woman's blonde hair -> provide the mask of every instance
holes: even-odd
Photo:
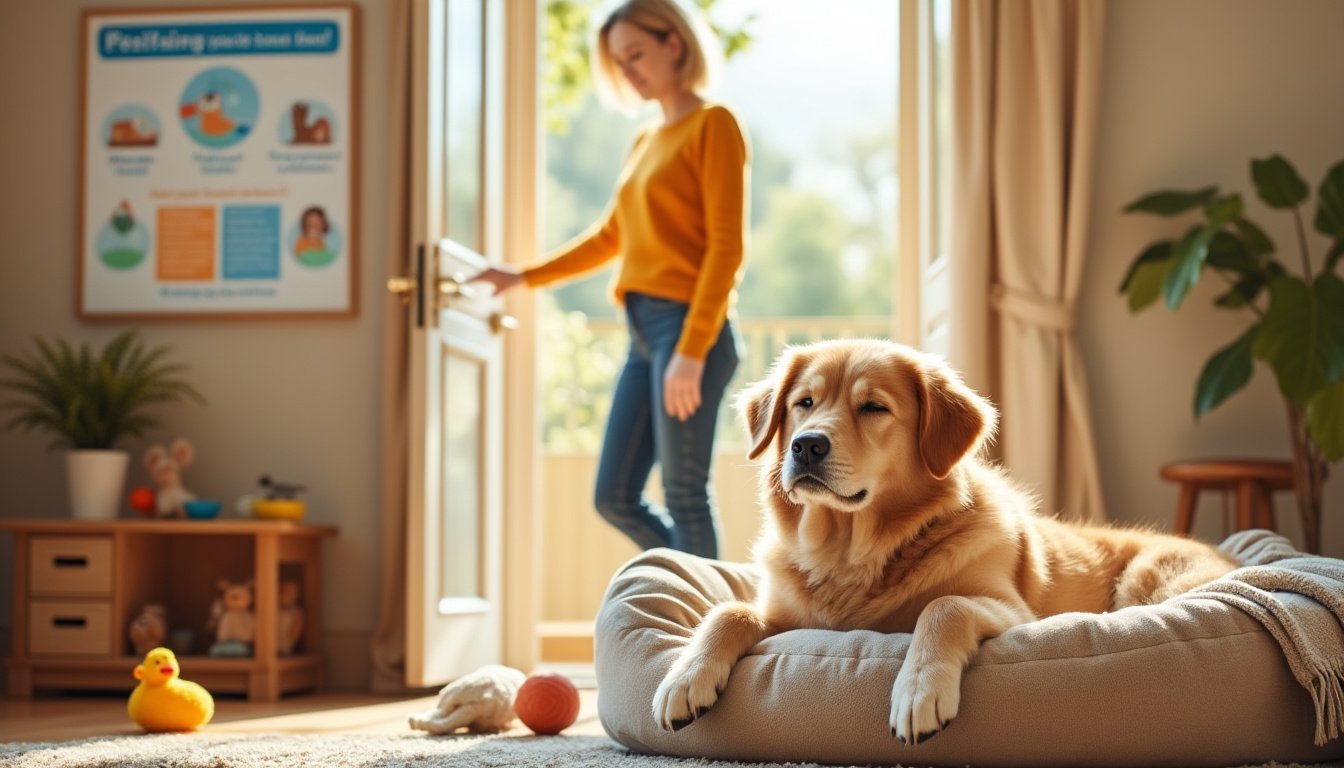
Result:
[[[626,0],[611,11],[598,30],[593,50],[592,65],[599,95],[604,102],[624,112],[633,112],[642,101],[625,79],[610,50],[609,37],[612,26],[622,21],[632,24],[662,40],[674,32],[684,42],[684,53],[679,66],[680,85],[700,95],[713,88],[717,82],[723,57],[721,43],[699,8],[691,8],[676,0]]]

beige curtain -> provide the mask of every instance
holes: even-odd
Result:
[[[409,314],[401,304],[382,295],[373,299],[384,307],[381,424],[381,535],[380,612],[372,641],[372,691],[391,692],[405,690],[405,648],[406,586],[404,570],[408,508],[408,436]],[[390,98],[388,135],[390,140],[387,180],[389,235],[385,276],[410,275],[410,161],[411,51],[412,45],[411,0],[390,0],[391,51],[393,56],[389,77]]]
[[[1040,494],[1042,511],[1071,519],[1105,519],[1088,399],[1084,364],[1075,332],[1075,305],[1086,265],[1105,8],[1102,0],[954,0],[952,32],[953,112],[953,197],[956,211],[951,240],[952,311],[950,356],[972,385],[991,395],[1002,411],[998,455],[1014,477]]]

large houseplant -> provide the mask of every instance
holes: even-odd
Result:
[[[1326,238],[1325,249],[1313,252],[1302,212],[1310,196],[1308,185],[1289,161],[1278,155],[1252,161],[1250,170],[1259,198],[1269,207],[1290,212],[1295,225],[1297,258],[1286,264],[1275,257],[1275,246],[1262,229],[1245,217],[1242,197],[1236,193],[1221,194],[1215,186],[1191,191],[1164,190],[1143,196],[1124,209],[1170,217],[1194,212],[1197,218],[1178,238],[1161,240],[1146,247],[1133,262],[1120,288],[1134,313],[1162,299],[1168,308],[1175,311],[1202,276],[1211,272],[1227,284],[1215,301],[1216,306],[1239,312],[1248,323],[1231,343],[1216,352],[1205,365],[1195,389],[1194,412],[1196,419],[1248,384],[1256,358],[1266,363],[1273,371],[1285,401],[1293,454],[1295,488],[1307,550],[1319,552],[1323,486],[1331,463],[1344,456],[1344,282],[1336,273],[1344,254],[1344,161],[1331,167],[1318,187],[1312,227]]]
[[[19,396],[2,404],[16,413],[7,421],[8,428],[43,431],[54,435],[53,448],[68,448],[66,460],[73,515],[86,518],[115,518],[130,456],[117,445],[126,438],[139,436],[158,423],[146,412],[153,405],[188,399],[204,404],[201,394],[179,375],[186,366],[165,361],[170,349],[165,346],[147,348],[134,330],[121,333],[96,354],[85,344],[76,350],[64,340],[49,341],[39,336],[34,338],[35,349],[17,356],[2,354],[0,360],[10,371],[0,386]]]

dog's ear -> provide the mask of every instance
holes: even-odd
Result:
[[[746,458],[754,460],[766,449],[784,421],[788,393],[805,363],[803,354],[796,350],[787,350],[776,362],[764,379],[745,388],[736,398],[736,406],[752,441],[752,446]]]
[[[991,404],[964,384],[956,373],[940,362],[928,362],[915,368],[920,408],[918,443],[922,460],[931,475],[938,480],[946,478],[956,464],[969,455],[974,455],[985,441],[993,435],[997,425],[997,412]]]
[[[755,459],[765,447],[777,426],[771,426],[775,389],[773,380],[768,378],[750,385],[739,393],[736,399],[736,406],[742,422],[753,444],[748,454],[749,459]]]

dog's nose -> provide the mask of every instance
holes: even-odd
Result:
[[[797,435],[792,441],[791,450],[796,460],[804,464],[819,463],[829,453],[830,445],[828,438],[819,432],[808,432]]]

